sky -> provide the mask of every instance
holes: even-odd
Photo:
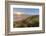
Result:
[[[13,8],[13,12],[19,12],[23,13],[27,15],[39,15],[39,9],[37,8]]]

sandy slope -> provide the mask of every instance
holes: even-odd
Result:
[[[13,15],[13,21],[20,21],[25,19],[30,16],[24,15]]]

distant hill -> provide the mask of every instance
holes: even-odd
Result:
[[[38,27],[39,25],[39,15],[32,15],[34,16],[30,16],[23,20],[19,21],[14,21],[14,25],[12,26],[17,27]],[[26,17],[26,16],[25,15],[25,17]]]

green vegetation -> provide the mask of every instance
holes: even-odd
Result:
[[[17,27],[38,27],[39,25],[39,16],[37,15],[33,15],[35,16],[30,16],[24,20],[15,22],[14,20],[14,26],[13,24],[14,28]]]

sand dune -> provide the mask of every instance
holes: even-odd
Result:
[[[20,21],[25,19],[30,16],[24,15],[13,15],[13,20],[16,21]]]
[[[25,16],[24,15],[22,20],[18,20],[17,18],[16,21],[14,21],[14,27],[38,27],[39,26],[39,16],[38,15],[28,16],[25,15]],[[23,20],[24,19],[24,20]]]

